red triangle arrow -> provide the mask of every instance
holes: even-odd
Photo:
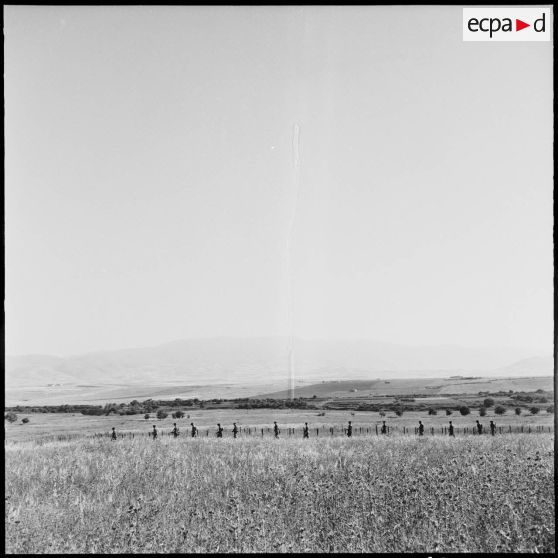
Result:
[[[516,31],[519,31],[525,28],[530,26],[530,24],[526,23],[519,19],[516,19]]]

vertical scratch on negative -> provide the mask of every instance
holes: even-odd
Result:
[[[300,168],[299,151],[300,129],[299,124],[295,122],[293,129],[292,149],[293,159],[294,185],[294,197],[292,210],[289,224],[287,240],[287,275],[288,283],[287,287],[288,291],[288,323],[289,331],[288,346],[289,368],[289,395],[290,399],[294,399],[295,366],[294,361],[294,280],[292,268],[292,256],[294,232],[299,199],[300,183]]]

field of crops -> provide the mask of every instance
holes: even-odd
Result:
[[[553,435],[532,433],[496,436],[426,437],[419,439],[412,436],[343,438],[248,438],[200,439],[160,437],[156,442],[146,437],[111,441],[105,438],[46,443],[40,446],[33,442],[6,443],[6,549],[8,553],[241,552],[554,552],[554,478]]]

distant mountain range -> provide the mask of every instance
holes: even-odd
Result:
[[[54,384],[141,384],[145,385],[166,383],[197,384],[253,382],[262,382],[286,379],[289,373],[289,340],[285,338],[212,338],[174,341],[157,346],[90,353],[65,358],[45,355],[7,356],[5,381],[8,388]],[[384,343],[366,340],[311,340],[295,339],[293,348],[296,379],[313,380],[338,379],[366,379],[393,374],[402,377],[445,376],[472,372],[489,376],[553,375],[553,357],[546,355],[530,355],[519,349],[471,348],[451,345],[416,347]]]

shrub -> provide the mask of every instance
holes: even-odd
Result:
[[[382,417],[383,417],[387,414],[383,411],[379,411],[379,415]]]
[[[146,413],[144,416],[144,419],[149,420],[150,418],[150,414]]]
[[[429,408],[428,410],[428,414],[431,415],[437,415],[437,410],[433,408]]]
[[[500,405],[499,405],[495,407],[495,412],[497,415],[501,415],[505,414],[506,410],[506,408]]]
[[[168,417],[168,413],[162,410],[158,410],[156,415],[158,420],[159,418],[160,420]]]
[[[539,407],[534,407],[534,406],[529,409],[531,414],[533,415],[538,414],[540,410]]]
[[[184,417],[184,412],[183,412],[179,410],[174,413],[175,417],[175,418],[179,419]]]
[[[25,424],[29,423],[30,419],[26,417],[22,419],[22,423]]]
[[[18,415],[13,412],[7,412],[9,413],[5,414],[5,420],[8,420],[8,422],[12,423],[16,421],[17,421],[18,417],[16,416]]]
[[[485,400],[484,398],[483,407],[484,407],[488,408],[494,406],[494,399],[490,398],[486,398]],[[482,416],[484,416],[483,414]]]
[[[402,408],[399,408],[395,410],[395,414],[399,417],[403,415],[403,411],[404,412]]]
[[[554,405],[549,405],[551,406],[547,407],[546,412],[550,414],[553,414],[554,412]]]
[[[459,409],[460,414],[464,416],[465,416],[470,414],[470,410],[469,407],[465,406],[461,406]]]
[[[448,409],[447,408],[445,412],[447,416],[453,415],[451,414],[453,413],[452,410]]]
[[[517,416],[521,415],[522,410],[521,407],[516,407],[515,409],[515,413]]]
[[[479,415],[482,417],[486,416],[486,412],[487,412],[485,407],[481,407],[479,410]]]

